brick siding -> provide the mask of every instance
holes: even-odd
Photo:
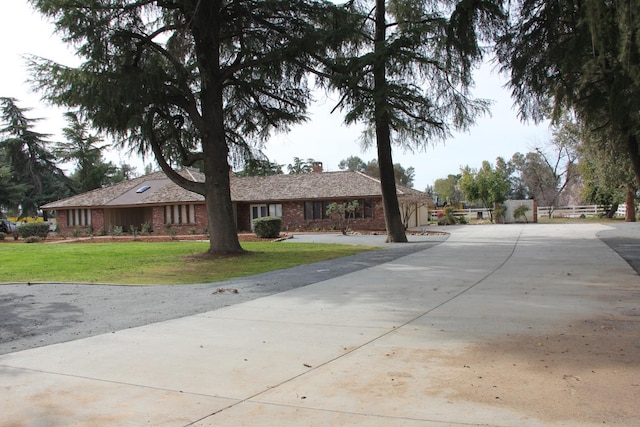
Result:
[[[92,220],[92,224],[94,232],[95,233],[99,233],[102,231],[100,230],[105,230],[104,209],[91,209]]]
[[[330,219],[314,220],[305,220],[304,215],[304,202],[282,203],[283,215],[282,231],[305,231],[326,230],[324,231],[334,230],[337,226],[334,221]],[[372,199],[372,218],[361,218],[350,220],[347,226],[352,229],[370,231],[381,231],[386,229],[382,201],[381,199]]]
[[[67,226],[68,221],[67,219],[68,211],[66,210],[61,210],[57,212],[56,220],[57,230],[61,233],[65,234],[69,232],[71,228]]]
[[[164,206],[154,206],[152,212],[152,229],[154,233],[162,234],[166,234],[166,229],[164,217]]]
[[[337,226],[331,219],[313,220],[305,220],[304,215],[304,201],[282,203],[282,230],[286,232],[301,231],[334,230]],[[195,208],[195,224],[173,224],[169,228],[165,223],[165,206],[152,206],[152,232],[157,235],[164,235],[174,232],[178,234],[203,233],[208,227],[207,212],[204,204],[197,204]],[[350,220],[347,226],[356,230],[379,231],[385,230],[384,212],[381,199],[372,199],[372,217]],[[239,203],[237,207],[237,225],[239,231],[251,231],[250,212],[250,205]],[[91,209],[93,232],[97,234],[109,233],[105,228],[104,209]],[[67,226],[67,210],[59,210],[57,214],[57,224],[61,233],[66,234],[72,233],[75,229],[88,230],[90,226]]]

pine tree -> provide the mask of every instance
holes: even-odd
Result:
[[[590,131],[612,139],[626,151],[638,184],[640,184],[640,148],[638,142],[640,127],[640,60],[640,1],[593,1],[577,2],[570,0],[521,0],[513,3],[517,6],[512,26],[500,40],[498,54],[503,70],[509,73],[512,93],[520,108],[521,118],[537,121],[548,116],[558,121],[565,111],[574,110],[578,118]]]
[[[86,122],[81,122],[77,114],[70,112],[64,114],[68,124],[62,131],[66,141],[57,143],[54,150],[57,160],[63,162],[74,162],[77,166],[71,177],[74,182],[76,191],[80,193],[103,187],[112,182],[114,177],[117,173],[117,168],[113,163],[104,161],[102,151],[106,149],[107,145],[99,145],[102,141],[98,136],[90,133]]]
[[[488,111],[488,101],[471,99],[469,91],[472,81],[472,67],[484,58],[480,42],[490,40],[505,18],[499,1],[457,1],[443,2],[394,0],[369,2],[364,0],[346,3],[356,20],[352,25],[359,32],[327,68],[332,77],[330,87],[339,91],[341,98],[337,108],[345,110],[345,123],[363,122],[368,126],[362,138],[365,145],[376,145],[388,242],[407,242],[397,198],[392,151],[393,144],[409,150],[420,149],[435,141],[446,139],[452,129],[467,129],[478,115]]]
[[[78,67],[68,67],[38,58],[32,59],[31,70],[38,87],[52,103],[80,110],[96,129],[113,135],[143,153],[153,152],[160,168],[178,185],[204,196],[207,210],[210,239],[209,252],[213,254],[241,253],[230,195],[230,159],[249,156],[250,150],[267,139],[272,130],[286,130],[290,125],[304,120],[310,92],[307,82],[308,65],[315,55],[322,56],[334,33],[326,30],[333,17],[334,6],[329,2],[292,0],[249,1],[193,0],[155,1],[97,0],[90,2],[70,2],[66,0],[33,0],[34,4],[41,13],[54,20],[57,29],[68,43],[74,46],[83,63]],[[176,169],[201,164],[206,182],[195,182],[182,176]]]
[[[5,126],[0,129],[0,134],[6,138],[0,141],[0,146],[6,165],[2,175],[10,173],[11,193],[13,195],[0,203],[13,204],[11,208],[18,211],[18,217],[37,216],[40,206],[49,202],[69,195],[71,190],[70,182],[61,169],[56,166],[54,156],[47,146],[47,135],[36,132],[34,128],[38,120],[26,116],[28,109],[19,107],[15,98],[0,98],[1,118]]]

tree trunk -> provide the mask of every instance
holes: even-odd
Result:
[[[375,33],[375,62],[373,70],[374,82],[375,122],[376,138],[382,197],[387,235],[386,242],[408,242],[401,218],[394,173],[392,156],[390,122],[386,97],[387,82],[385,69],[387,60],[385,51],[386,33],[386,9],[384,0],[376,0]]]
[[[202,146],[209,146],[209,150],[205,150],[205,169],[209,172],[205,177],[205,201],[207,212],[209,238],[210,246],[208,252],[212,254],[224,254],[243,253],[244,251],[240,245],[237,232],[237,228],[231,200],[230,185],[230,167],[225,156],[219,154],[227,151],[226,142],[221,142],[209,141]],[[208,151],[213,153],[206,155]]]
[[[640,186],[640,155],[637,137],[635,134],[629,134],[627,138],[627,150],[629,154],[630,159],[632,168],[636,179],[637,186]]]
[[[625,219],[626,222],[636,222],[635,206],[635,202],[636,188],[634,185],[627,185],[625,201],[626,208]]]
[[[222,109],[223,110],[222,90],[220,86],[219,88],[207,92],[203,97],[211,96],[212,100],[211,104],[203,102],[203,116],[207,125],[202,140],[202,146],[204,157],[205,181],[205,202],[207,210],[208,227],[210,244],[209,253],[214,254],[228,254],[245,252],[240,245],[237,233],[237,226],[234,215],[230,189],[230,166],[227,159],[229,151],[225,137]]]
[[[210,24],[219,20],[220,1],[198,3],[200,8],[194,16],[194,38],[198,63],[201,76],[201,88],[200,95],[202,114],[199,130],[201,134],[204,159],[205,189],[204,194],[207,213],[210,247],[208,252],[215,255],[222,254],[238,254],[244,252],[239,243],[230,190],[230,166],[228,162],[229,149],[226,142],[223,109],[224,105],[223,94],[223,79],[220,69],[220,44],[219,27]]]

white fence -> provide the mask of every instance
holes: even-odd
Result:
[[[584,205],[580,206],[572,206],[550,207],[538,207],[537,212],[539,218],[576,218],[594,216],[600,216],[608,212],[608,207],[600,205]],[[615,214],[619,216],[624,216],[626,212],[626,206],[621,204]]]
[[[459,218],[464,217],[467,221],[476,220],[488,220],[493,217],[490,214],[490,210],[486,208],[475,208],[471,209],[457,209],[452,213]],[[507,211],[504,218],[506,222],[514,222],[513,213],[513,209],[523,203],[532,202],[524,200],[526,201],[506,201]],[[430,221],[438,221],[438,213],[443,211],[445,208],[438,208],[435,210],[430,212]],[[530,223],[533,219],[531,214],[527,213],[528,220]]]
[[[608,207],[600,205],[582,205],[578,206],[542,207],[537,207],[537,218],[574,218],[600,216],[608,212]],[[490,219],[489,210],[484,208],[476,209],[457,209],[453,214],[459,217],[464,217],[468,220],[481,219]],[[626,205],[620,204],[615,214],[624,218],[626,211]],[[444,208],[439,208],[432,210],[429,213],[430,220],[435,221],[438,219],[437,215],[438,211],[442,211]]]

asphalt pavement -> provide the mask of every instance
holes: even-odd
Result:
[[[385,244],[385,235],[311,234],[297,234],[282,243],[293,244],[298,242],[343,243],[379,247],[375,252],[368,252],[342,258],[220,282],[188,285],[134,286],[103,284],[79,284],[57,283],[20,284],[0,283],[0,354],[59,343],[201,313],[271,295],[326,280],[397,259],[411,253],[429,248],[446,240],[447,235],[409,235],[410,243],[401,245]]]

